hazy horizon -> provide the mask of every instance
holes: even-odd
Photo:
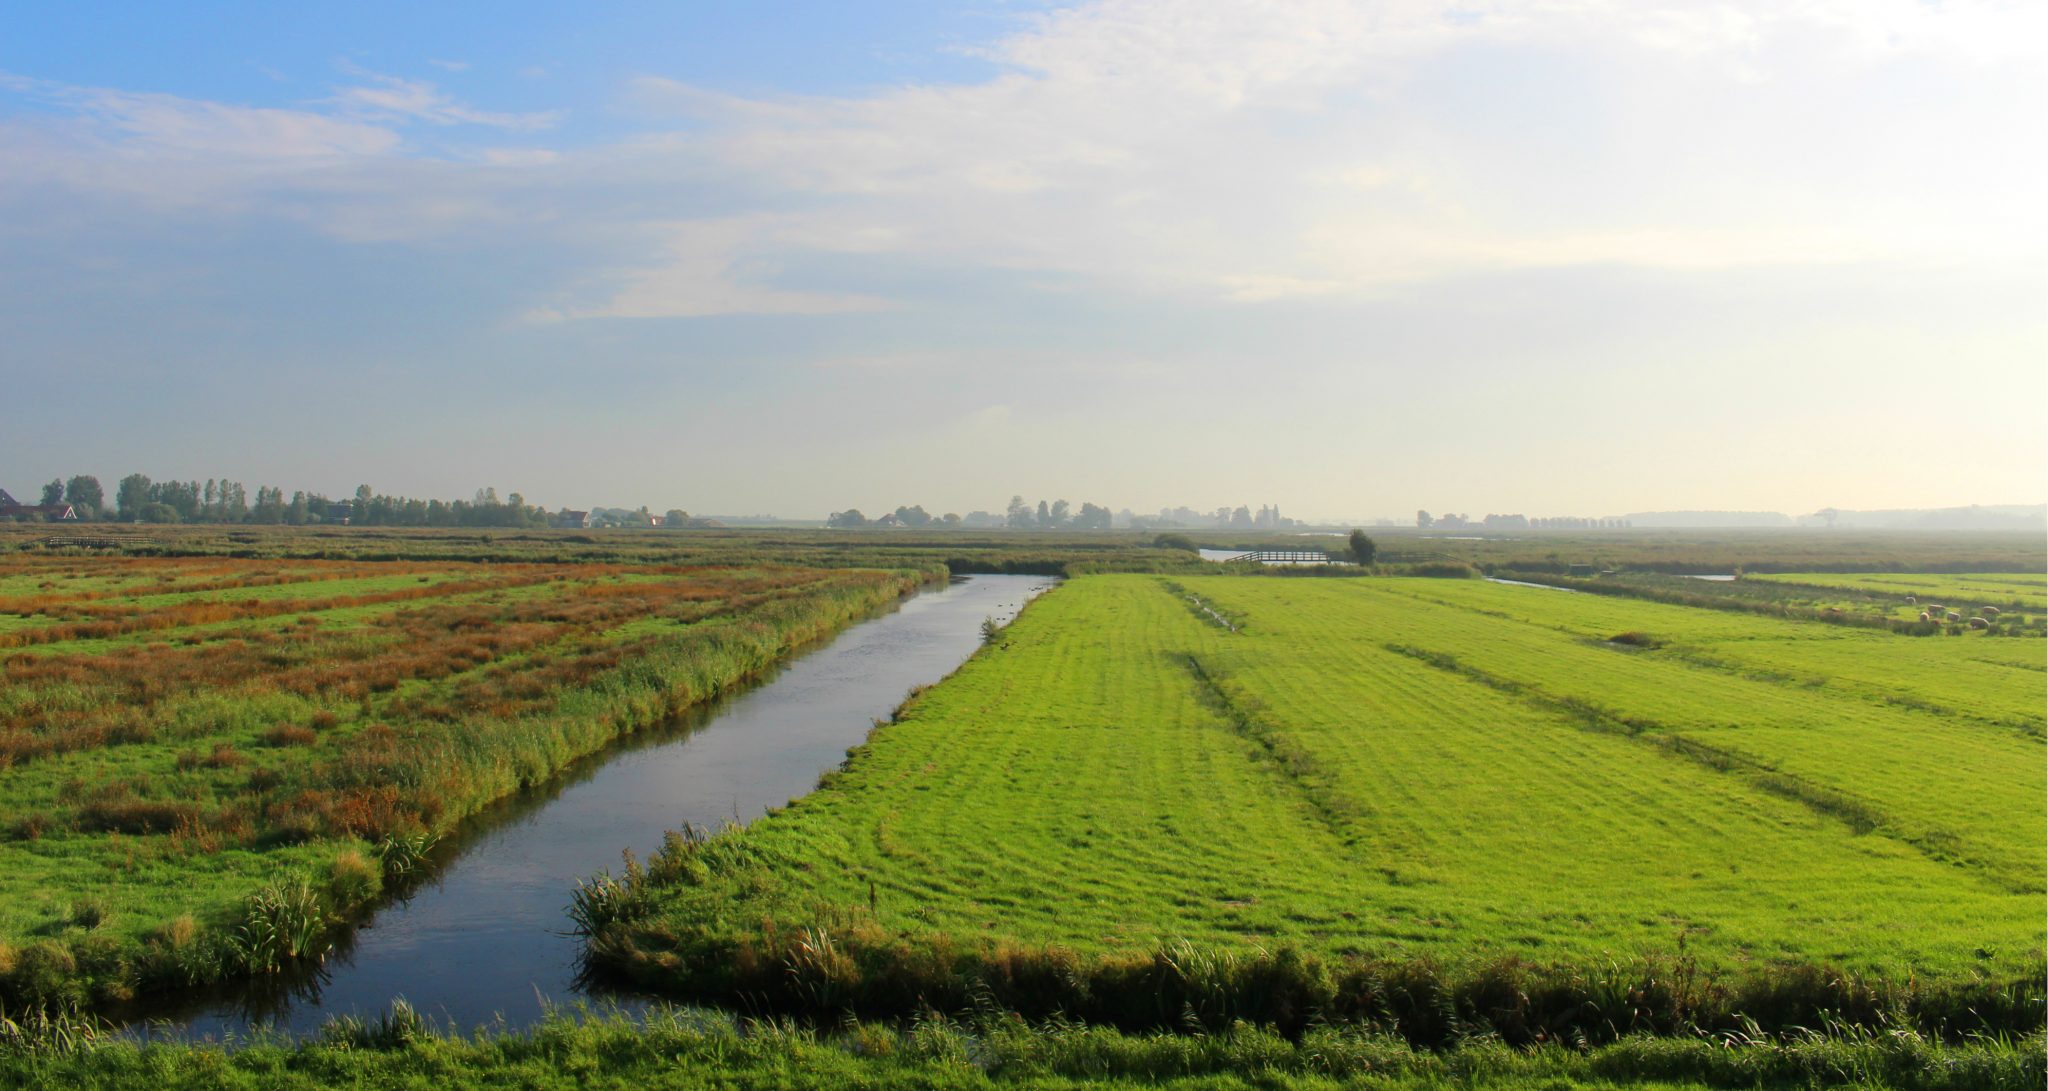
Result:
[[[995,511],[1012,494],[1135,509],[1273,504],[1301,518],[1411,518],[1415,509],[1590,516],[1677,510],[1812,512],[2040,503],[2048,494],[2048,155],[2038,131],[2048,85],[2048,15],[2008,4],[1300,3],[1275,8],[1133,0],[1063,5],[602,5],[570,14],[539,4],[66,6],[0,13],[0,371],[13,410],[0,441],[0,484],[24,500],[52,476],[125,474],[450,498],[488,485],[544,503],[817,517],[852,505]]]
[[[1434,520],[1454,513],[1476,527],[1489,515],[1538,519],[1623,519],[1646,516],[1783,516],[1787,527],[1810,530],[1826,505],[1799,509],[1675,508],[1648,507],[1624,510],[1554,511],[1513,506],[1482,512],[1453,504],[1403,513],[1378,512],[1369,514],[1275,509],[1275,514],[1299,525],[1321,528],[1354,526],[1417,530],[1416,514],[1428,511]],[[763,508],[685,509],[698,518],[822,523],[838,510],[857,509],[872,519],[906,506],[924,507],[929,515],[1004,514],[1007,498],[954,507],[928,505],[913,498],[888,501],[852,502],[821,512],[774,511]],[[538,495],[494,483],[445,495],[423,493],[402,488],[372,488],[377,494],[424,500],[468,500],[487,491],[502,500],[518,494],[525,503],[552,511],[605,509],[631,511],[644,507],[658,515],[682,505],[645,499],[614,503],[592,503],[588,497]],[[1099,503],[1120,518],[1126,513],[1149,522],[1170,511],[1188,510],[1200,517],[1222,509],[1261,512],[1268,502],[1257,499],[1210,503],[1129,504],[1103,498],[1059,494],[1024,498],[1029,508],[1041,501],[1066,501],[1077,511],[1082,503]],[[2048,513],[2048,502],[1943,504],[1924,508],[1837,509],[1846,517],[1981,512],[1981,520],[1997,524]],[[153,482],[190,481],[196,485],[233,483],[251,491],[259,485],[282,489],[286,499],[299,490],[335,503],[355,497],[355,487],[330,487],[229,476],[145,475]],[[1781,525],[1716,519],[1707,522],[1664,521],[1649,523],[1633,529],[1734,528]],[[122,476],[83,472],[99,482],[105,497],[101,517],[112,517],[116,489]],[[22,504],[37,503],[43,482],[11,488],[9,481],[0,481],[0,489]],[[1845,529],[1886,529],[1865,519],[1845,524]],[[55,475],[60,485],[74,475]],[[1569,527],[1536,528],[1568,531]],[[1940,525],[1929,529],[1959,529]]]

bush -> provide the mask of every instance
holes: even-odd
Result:
[[[106,921],[110,914],[110,910],[104,898],[89,896],[73,902],[68,909],[67,918],[70,925],[90,931],[99,928]]]
[[[1371,566],[1377,554],[1377,546],[1373,539],[1360,530],[1354,529],[1350,534],[1348,541],[1348,548],[1354,560],[1361,566]]]
[[[76,958],[66,946],[54,940],[40,940],[14,955],[12,969],[6,979],[6,991],[32,1007],[45,1008],[74,1008],[84,1000],[84,994]]]
[[[337,854],[330,864],[326,891],[329,901],[338,908],[351,909],[366,904],[378,894],[382,885],[382,869],[355,849],[346,849]]]
[[[317,735],[312,728],[291,724],[279,724],[265,731],[260,738],[264,745],[276,748],[313,745],[317,740]]]
[[[324,957],[332,945],[326,934],[331,924],[319,894],[303,881],[281,883],[263,890],[248,898],[231,942],[243,968],[250,973],[272,973],[297,960]]]
[[[134,835],[171,832],[183,827],[191,828],[198,826],[201,815],[200,809],[196,804],[178,801],[111,800],[92,803],[81,809],[77,819],[78,828],[88,832],[117,832]]]

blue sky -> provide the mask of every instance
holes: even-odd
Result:
[[[328,490],[460,496],[485,483],[555,506],[617,504],[814,516],[842,507],[998,508],[1014,492],[1136,508],[1276,502],[1291,513],[1349,518],[1437,509],[1595,515],[1665,507],[1790,510],[2040,501],[2048,489],[2048,242],[2041,126],[2047,34],[2035,4],[1311,3],[1272,6],[1110,0],[1092,4],[16,5],[0,10],[0,376],[18,413],[0,439],[0,484],[20,494],[54,475],[214,477]]]
[[[525,2],[296,4],[248,3],[137,4],[82,2],[14,5],[0,14],[0,56],[11,71],[76,85],[146,89],[202,100],[283,105],[313,102],[350,83],[347,67],[436,78],[451,89],[504,110],[573,111],[572,132],[585,138],[620,129],[609,117],[620,78],[643,73],[686,73],[695,84],[735,94],[850,94],[904,82],[985,79],[992,66],[972,56],[976,46],[1015,27],[1035,6],[1000,2],[957,4],[894,2],[888,4],[711,2],[569,5]]]

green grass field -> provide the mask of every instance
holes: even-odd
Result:
[[[1745,578],[1812,587],[1852,589],[1919,599],[1917,606],[1936,602],[1964,612],[1984,606],[2031,611],[2037,613],[2048,612],[2048,579],[2037,573],[1994,573],[1936,574],[1883,572],[1879,573],[1829,573],[1757,574]]]
[[[1996,636],[2037,640],[2048,634],[2048,621],[2024,582],[2031,578],[2038,587],[2043,577],[2018,575],[1964,576],[1932,574],[1849,573],[1747,574],[1736,580],[1705,580],[1651,572],[1619,571],[1592,578],[1575,578],[1549,573],[1513,573],[1529,581],[1605,597],[1625,597],[1674,605],[1883,630],[1894,634],[1927,637],[1960,635],[1985,630]]]
[[[1186,986],[1186,962],[1219,959],[1218,979],[1262,971],[1230,960],[1291,949],[1330,965],[1426,965],[1471,978],[1516,965],[1595,993],[1641,966],[1667,965],[1714,980],[1813,982],[1834,974],[1911,989],[1990,989],[2034,975],[2042,959],[2043,766],[2040,643],[1977,635],[1929,641],[1869,630],[1468,581],[1102,576],[1076,580],[1043,598],[955,676],[912,702],[819,791],[746,830],[666,852],[640,877],[587,898],[596,960],[657,987],[772,993],[793,1006],[878,1005],[968,967],[1025,990],[1009,963],[1050,965],[1108,995],[1110,978],[1163,958]],[[2038,1022],[2039,985],[2013,1009]]]

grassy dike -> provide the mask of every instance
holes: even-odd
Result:
[[[663,721],[910,593],[941,571],[842,571],[809,577],[771,593],[665,606],[668,615],[610,614],[580,628],[575,618],[557,623],[571,635],[506,662],[513,672],[458,671],[440,682],[402,682],[377,704],[343,705],[341,721],[320,735],[321,745],[255,751],[273,762],[258,779],[243,763],[179,762],[176,769],[130,774],[140,760],[168,757],[174,745],[145,740],[22,763],[0,774],[26,816],[49,815],[36,793],[67,799],[66,763],[100,763],[115,789],[205,793],[211,776],[222,794],[201,800],[122,798],[124,816],[177,805],[188,810],[177,825],[95,831],[91,795],[62,829],[22,831],[0,848],[13,911],[70,883],[105,892],[72,899],[56,920],[0,932],[0,1008],[13,1012],[117,1004],[142,994],[267,973],[325,955],[338,933],[422,867],[432,843],[478,811],[624,736]],[[405,700],[456,694],[474,676],[481,706],[471,713],[400,716]],[[574,671],[511,704],[502,689],[559,662]],[[193,719],[207,730],[236,718],[225,713]],[[221,700],[195,696],[233,711],[236,690]],[[600,586],[599,606],[619,597]],[[238,753],[232,745],[217,744],[213,755]]]
[[[1319,1026],[1293,1038],[1243,1024],[1201,1034],[1132,1034],[1062,1023],[1029,1024],[1009,1016],[929,1017],[904,1025],[850,1024],[822,1033],[775,1021],[733,1023],[684,1012],[655,1012],[642,1023],[616,1017],[558,1014],[529,1031],[456,1035],[438,1031],[401,1005],[379,1019],[337,1019],[315,1040],[260,1039],[230,1047],[107,1040],[78,1025],[0,1023],[0,1086],[124,1089],[473,1088],[902,1088],[949,1089],[1181,1088],[1214,1091],[1241,1088],[1352,1088],[1398,1091],[1536,1088],[1561,1091],[1878,1087],[1943,1091],[2034,1091],[2044,1081],[2043,1038],[1944,1045],[1904,1032],[1799,1035],[1770,1041],[1738,1035],[1684,1039],[1632,1037],[1594,1048],[1511,1048],[1495,1040],[1471,1040],[1440,1051],[1419,1051],[1400,1038]]]

